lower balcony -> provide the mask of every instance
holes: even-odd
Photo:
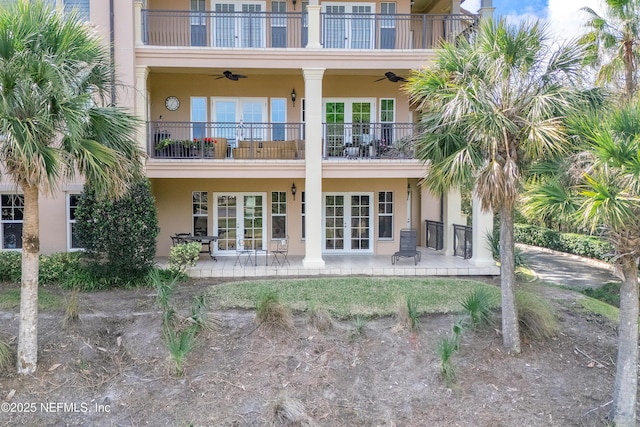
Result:
[[[157,121],[148,123],[149,140],[147,146],[149,157],[156,159],[195,159],[242,160],[253,159],[276,160],[296,160],[305,158],[305,132],[304,123],[255,123],[233,122],[171,122]],[[415,153],[413,137],[415,125],[410,123],[323,123],[323,157],[328,160],[340,158],[359,159],[380,159],[415,158]]]

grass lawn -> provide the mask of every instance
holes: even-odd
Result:
[[[327,310],[333,316],[343,318],[358,316],[375,317],[396,314],[397,301],[409,298],[416,304],[418,310],[421,314],[458,312],[463,311],[460,303],[468,294],[479,288],[483,288],[500,300],[500,288],[473,280],[430,278],[380,278],[358,277],[338,277],[334,278],[286,279],[233,282],[211,287],[209,293],[211,303],[221,308],[238,308],[253,309],[263,294],[275,291],[281,302],[294,311],[305,311],[311,308]]]
[[[0,309],[15,309],[20,307],[20,287],[8,287],[0,286]],[[45,289],[39,288],[38,293],[38,306],[40,310],[52,310],[61,309],[64,305],[64,304],[60,297]]]

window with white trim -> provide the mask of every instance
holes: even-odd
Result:
[[[81,195],[79,194],[67,194],[67,251],[75,251],[83,249],[78,239],[76,231],[76,211]]]
[[[208,229],[208,193],[204,191],[194,191],[192,194],[193,229],[192,231],[194,236],[206,236]]]
[[[286,192],[271,192],[271,225],[272,229],[271,236],[272,239],[279,239],[286,238],[287,234],[286,227],[286,213],[287,207]]]
[[[378,238],[381,240],[391,240],[393,237],[393,192],[378,192]]]
[[[0,206],[1,216],[0,221],[2,236],[2,249],[22,249],[22,238],[24,207],[24,198],[22,194],[2,194],[0,197]]]

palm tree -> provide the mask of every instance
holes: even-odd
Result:
[[[483,209],[499,213],[500,229],[503,346],[511,353],[520,353],[519,325],[514,293],[515,274],[513,228],[513,211],[518,198],[522,178],[530,164],[550,154],[564,152],[566,145],[560,114],[571,107],[574,93],[570,88],[577,78],[581,60],[581,51],[575,44],[562,46],[549,56],[547,31],[540,24],[531,22],[514,26],[502,21],[484,21],[472,41],[459,40],[457,44],[445,44],[439,52],[433,67],[413,72],[405,88],[421,114],[421,134],[418,144],[418,156],[429,165],[425,183],[433,192],[442,193],[472,181]]]
[[[566,184],[564,190],[569,197],[571,205],[577,207],[573,219],[577,225],[601,233],[609,239],[615,251],[614,259],[623,275],[620,296],[617,366],[610,420],[617,426],[636,426],[636,416],[638,337],[638,258],[640,254],[640,106],[637,102],[625,104],[622,108],[614,106],[608,110],[602,110],[580,115],[569,121],[569,131],[579,139],[581,149],[567,160],[573,166],[556,170],[560,181]],[[553,209],[559,200],[546,199],[547,207]],[[529,192],[533,195],[539,194],[534,186]]]
[[[589,64],[598,68],[597,83],[617,83],[622,81],[624,98],[630,100],[633,96],[637,88],[637,74],[640,55],[640,0],[605,0],[606,10],[602,17],[592,9],[587,7],[581,9],[589,15],[586,25],[590,30],[580,41],[588,48],[589,54],[587,58]]]
[[[24,196],[21,296],[17,365],[19,373],[33,373],[37,365],[37,308],[39,249],[38,196],[50,194],[79,173],[103,194],[116,197],[122,194],[133,179],[141,175],[141,153],[135,143],[135,131],[138,125],[137,119],[118,108],[104,105],[112,83],[111,76],[112,66],[108,54],[99,38],[73,14],[65,17],[39,1],[22,1],[0,9],[0,136],[0,165],[4,175],[14,183]]]

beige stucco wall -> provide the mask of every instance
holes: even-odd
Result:
[[[287,117],[290,122],[301,122],[301,101],[304,96],[304,81],[300,70],[288,71],[285,75],[267,74],[260,70],[255,70],[255,73],[246,72],[248,78],[237,81],[231,81],[225,78],[216,80],[217,75],[184,73],[165,73],[151,72],[148,79],[148,89],[150,93],[150,119],[155,122],[162,116],[163,121],[190,121],[190,97],[194,96],[205,97],[242,97],[283,98],[287,100]],[[396,122],[403,123],[410,122],[409,102],[405,94],[400,91],[400,85],[386,81],[374,82],[378,77],[371,75],[360,76],[328,75],[323,78],[323,98],[346,98],[363,97],[376,99],[376,113],[375,122],[379,121],[380,98],[396,98]],[[169,96],[177,96],[180,101],[180,108],[176,111],[168,111],[165,107],[165,99]],[[294,107],[290,99],[290,94],[295,87],[297,99]]]
[[[290,250],[291,254],[304,255],[304,243],[301,237],[301,194],[304,190],[304,179],[202,179],[152,179],[152,190],[156,199],[160,229],[158,240],[158,256],[167,256],[171,246],[170,235],[179,232],[190,232],[192,227],[191,197],[193,191],[207,191],[209,195],[209,234],[217,234],[213,227],[213,193],[238,192],[266,193],[265,203],[267,239],[268,245],[270,240],[270,204],[272,191],[287,191],[287,229],[291,241]],[[325,179],[323,183],[323,192],[328,193],[372,193],[371,210],[372,216],[371,229],[374,234],[373,242],[375,254],[391,254],[397,250],[399,230],[406,227],[407,211],[407,179]],[[394,239],[386,241],[377,239],[377,195],[378,191],[392,191],[394,195]],[[422,205],[438,205],[439,199],[421,196],[418,191],[412,190],[413,226],[419,230],[422,219],[419,212],[422,198]],[[291,186],[294,181],[297,189],[296,200],[291,195]]]

